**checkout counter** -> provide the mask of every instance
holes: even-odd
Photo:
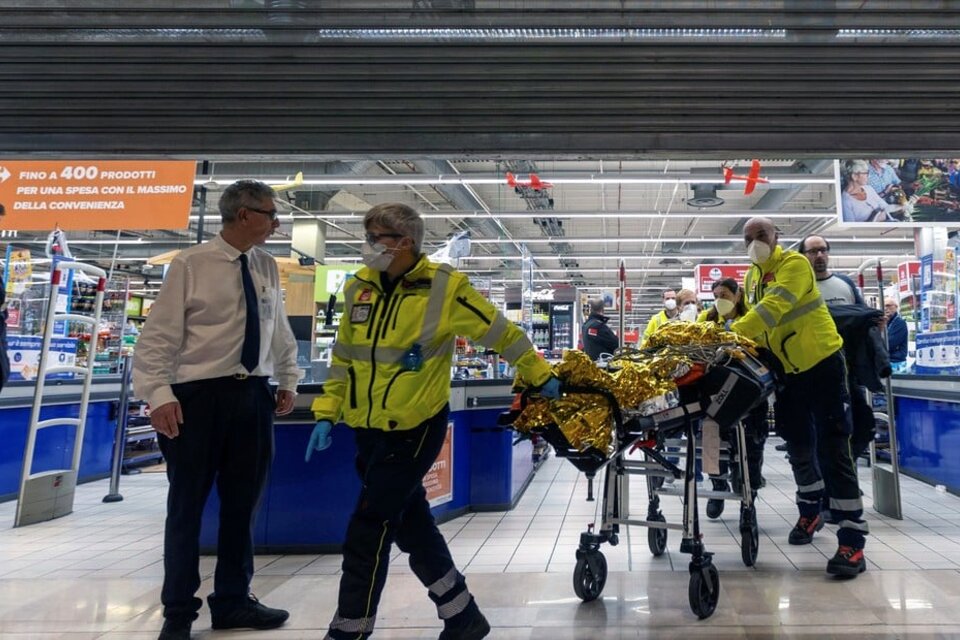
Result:
[[[120,396],[121,376],[96,376],[92,385],[78,479],[80,483],[109,477],[116,424],[116,413]],[[0,502],[16,499],[19,485],[35,387],[34,381],[10,381],[4,386],[0,401]],[[68,468],[73,454],[74,427],[62,425],[47,428],[38,432],[32,472]],[[83,380],[47,380],[41,419],[60,417],[78,417]]]
[[[895,418],[898,442],[900,472],[930,484],[943,485],[952,493],[960,495],[960,376],[948,375],[906,375],[894,374],[892,384],[895,406]]]
[[[316,452],[309,463],[304,461],[304,453],[315,422],[309,407],[322,388],[319,384],[302,384],[299,389],[296,408],[293,413],[277,421],[275,431],[275,458],[255,527],[254,538],[257,553],[319,553],[339,551],[361,486],[354,466],[355,446],[351,428],[341,424],[334,426],[332,446],[323,452]],[[439,523],[471,511],[507,511],[516,504],[534,475],[533,449],[529,439],[513,444],[515,434],[497,426],[498,415],[509,407],[513,400],[511,379],[453,381],[450,404],[449,439],[425,481],[433,514]],[[200,547],[208,552],[216,547],[219,503],[215,488],[204,512]]]

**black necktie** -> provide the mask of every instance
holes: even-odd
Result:
[[[241,276],[244,294],[246,313],[244,337],[241,353],[241,363],[249,372],[253,372],[259,363],[260,345],[260,327],[257,295],[248,265],[248,258],[246,254],[241,254],[239,258],[241,266]]]

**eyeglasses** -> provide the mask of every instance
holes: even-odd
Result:
[[[368,244],[372,245],[378,243],[381,238],[394,238],[396,239],[404,237],[403,234],[395,233],[373,233],[367,232],[365,235],[365,239]]]
[[[819,254],[829,255],[829,248],[812,248],[804,251],[803,254],[807,255],[815,256]]]
[[[253,207],[248,206],[244,206],[243,208],[269,217],[271,221],[276,221],[278,217],[278,209],[264,210]]]

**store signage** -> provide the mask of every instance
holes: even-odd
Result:
[[[956,375],[960,374],[960,331],[952,330],[924,334],[919,332],[916,337],[916,360],[915,369],[917,374],[939,374]]]
[[[18,298],[11,298],[6,301],[6,309],[7,315],[6,322],[6,326],[10,328],[19,328],[21,323],[21,317],[22,301]]]
[[[327,304],[330,295],[340,295],[347,277],[353,274],[359,269],[361,265],[349,266],[351,265],[333,266],[317,265],[315,268],[315,282],[314,301],[320,303]]]
[[[533,291],[532,296],[532,300],[537,301],[554,301],[555,291],[552,289],[541,289]]]
[[[6,255],[6,267],[4,276],[6,293],[15,295],[22,293],[31,284],[32,272],[31,254],[29,249],[16,249],[12,245],[8,245]]]
[[[10,380],[35,380],[39,371],[39,363],[43,338],[39,336],[20,336],[15,335],[7,337],[8,355],[11,369]],[[76,362],[77,338],[51,338],[48,366],[74,366]],[[48,376],[48,379],[70,379],[74,378],[74,373],[56,373]]]
[[[902,262],[898,266],[898,290],[902,299],[913,291],[912,281],[914,277],[919,277],[920,265],[918,261]]]
[[[195,161],[127,161],[72,160],[42,161],[0,160],[0,200],[6,207],[5,228],[21,230],[49,230],[57,227],[66,230],[140,229],[183,229],[188,227],[196,165]]]
[[[746,273],[750,270],[751,264],[699,264],[695,266],[695,278],[698,297],[702,299],[713,299],[712,289],[713,283],[718,280],[730,278],[734,279],[738,284],[743,285]]]
[[[453,439],[454,423],[450,420],[442,447],[437,458],[423,479],[423,485],[426,491],[426,496],[431,508],[446,503],[453,501]]]
[[[142,315],[143,298],[140,296],[130,296],[126,303],[126,316],[134,316],[138,317]]]
[[[876,227],[900,226],[907,227],[957,225],[960,221],[960,159],[907,158],[897,159],[883,159],[838,160],[835,164],[838,224],[842,226],[870,225]]]
[[[933,254],[928,254],[921,257],[920,266],[920,280],[921,292],[927,292],[933,289]]]

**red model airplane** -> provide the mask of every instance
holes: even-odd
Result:
[[[751,164],[750,173],[746,176],[733,174],[733,168],[723,165],[722,167],[725,183],[728,184],[733,180],[740,180],[746,182],[744,192],[745,196],[751,194],[758,183],[768,184],[769,180],[759,177],[760,163],[758,160],[754,159]]]
[[[536,191],[542,191],[553,186],[551,183],[541,181],[539,177],[534,173],[530,173],[528,181],[517,180],[516,176],[510,172],[506,172],[506,179],[508,186],[517,189],[523,187],[528,187]]]

